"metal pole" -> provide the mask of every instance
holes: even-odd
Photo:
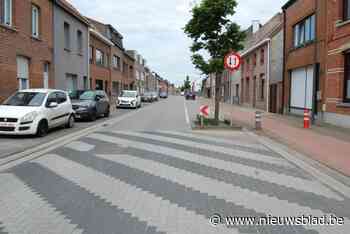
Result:
[[[257,130],[261,130],[262,128],[262,112],[258,111],[256,111],[255,116],[255,129]]]

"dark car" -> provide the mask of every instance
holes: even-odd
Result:
[[[168,98],[168,93],[166,92],[161,92],[159,96],[161,98]]]
[[[105,117],[109,117],[110,113],[110,106],[109,99],[107,95],[104,91],[100,91],[98,90],[96,91],[85,91],[84,93],[80,95],[79,100],[77,100],[73,101],[73,108],[75,112],[75,115],[76,119],[87,119],[91,121],[95,121],[97,117],[102,116],[102,115]]]
[[[144,93],[141,98],[142,102],[151,102],[155,101],[151,92],[146,92],[148,93]]]
[[[196,94],[193,92],[188,92],[185,94],[186,100],[196,100]]]
[[[68,92],[69,96],[72,101],[75,100],[79,100],[81,93],[82,95],[85,91],[89,91],[87,90],[73,90]]]

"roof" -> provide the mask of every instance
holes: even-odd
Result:
[[[297,0],[289,0],[286,4],[282,6],[282,9],[285,10],[294,4]]]
[[[110,46],[113,46],[114,45],[109,39],[104,36],[99,32],[95,29],[94,28],[90,28],[89,31],[92,35],[93,35],[98,39],[106,44]]]
[[[88,20],[71,4],[68,1],[64,0],[54,0],[54,3],[61,7],[63,9],[68,13],[70,14],[80,21],[88,26],[90,26],[90,24]]]

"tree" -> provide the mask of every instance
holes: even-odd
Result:
[[[192,61],[195,67],[200,70],[204,75],[215,74],[216,85],[215,98],[215,122],[219,123],[219,111],[221,92],[221,79],[224,68],[224,58],[227,53],[231,51],[238,51],[243,49],[242,43],[245,38],[245,34],[236,23],[232,22],[229,18],[235,14],[235,8],[238,6],[236,0],[202,0],[200,4],[195,5],[192,10],[192,17],[183,30],[193,41],[191,48],[192,56]],[[203,54],[207,55],[208,59],[204,58]]]
[[[188,76],[186,76],[186,80],[184,82],[184,90],[190,90],[191,88],[191,84],[190,77]]]

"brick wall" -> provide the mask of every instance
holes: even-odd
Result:
[[[107,93],[109,96],[111,93],[111,71],[110,67],[111,59],[111,49],[109,45],[108,45],[98,38],[91,33],[90,34],[90,46],[92,46],[93,50],[93,55],[92,64],[90,64],[90,74],[92,85],[91,89],[96,89],[96,80],[102,80],[103,82],[103,89],[108,92]],[[96,48],[104,53],[104,55],[108,55],[108,64],[106,65],[97,65],[96,62]],[[108,86],[106,89],[105,85],[107,81]]]
[[[342,1],[338,0],[336,1],[327,1],[328,15],[327,14],[328,19],[327,30],[328,33],[327,38],[328,42],[327,47],[327,71],[325,85],[326,85],[325,96],[326,112],[350,116],[350,109],[349,107],[338,105],[343,102],[344,94],[344,76],[345,78],[344,69],[344,52],[350,49],[349,40],[350,42],[350,24],[343,21],[343,7]]]
[[[0,72],[1,76],[0,81],[0,102],[18,89],[16,56],[26,56],[29,60],[29,84],[31,88],[39,88],[43,87],[43,81],[44,63],[47,62],[52,63],[52,50],[53,46],[52,33],[52,2],[48,0],[13,0],[13,26],[9,28],[5,26],[0,25]],[[31,37],[31,5],[32,3],[40,8],[40,36],[38,40]],[[53,66],[50,64],[49,79],[49,86],[53,87],[54,83],[53,70]]]

